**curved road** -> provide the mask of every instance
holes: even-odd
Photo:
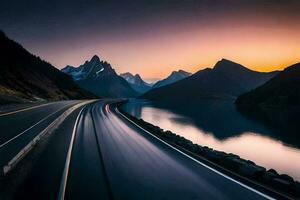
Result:
[[[272,198],[223,176],[204,166],[192,159],[175,150],[139,128],[127,120],[114,109],[109,107],[107,101],[101,101],[86,106],[79,115],[75,125],[71,141],[69,147],[59,192],[59,199],[128,199],[132,200],[149,199],[223,199],[272,199]]]

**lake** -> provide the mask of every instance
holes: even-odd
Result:
[[[196,106],[186,105],[179,105],[175,106],[154,104],[143,100],[131,100],[123,106],[124,110],[136,117],[141,118],[166,130],[169,130],[188,139],[197,144],[210,147],[214,149],[236,154],[245,159],[253,160],[256,164],[266,167],[267,169],[274,168],[277,172],[287,174],[300,181],[300,142],[298,134],[299,130],[284,128],[277,128],[282,126],[274,127],[268,123],[247,117],[239,112],[231,100],[205,100],[198,102]]]

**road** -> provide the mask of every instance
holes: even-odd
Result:
[[[131,199],[135,200],[144,199],[239,199],[267,199],[261,195],[216,173],[166,145],[121,117],[115,110],[111,110],[109,106],[104,101],[91,105],[84,109],[78,121],[71,153],[70,162],[68,166],[67,179],[61,188],[66,191],[59,194],[68,199]]]
[[[2,168],[6,164],[36,136],[43,130],[52,122],[65,111],[72,106],[80,102],[81,101],[62,101],[58,102],[55,102],[16,111],[5,114],[0,114],[0,128],[1,132],[0,137],[0,167]]]
[[[56,131],[52,138],[48,142],[46,147],[35,160],[34,165],[13,194],[13,199],[111,199],[118,200],[128,199],[132,200],[149,199],[248,199],[272,199],[272,198],[219,173],[203,165],[162,142],[124,118],[114,107],[110,106],[111,100],[102,100],[81,107],[74,111]],[[46,120],[48,124],[56,116],[55,112],[59,113],[77,103],[79,101],[59,102],[13,114],[14,116],[5,116],[5,120],[0,117],[0,128],[18,127],[16,131],[12,130],[1,135],[0,142],[4,143],[51,114],[55,116]],[[39,130],[32,131],[25,134],[34,136]],[[24,144],[23,139],[18,138],[16,143]]]

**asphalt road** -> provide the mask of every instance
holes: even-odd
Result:
[[[0,115],[0,165],[1,169],[21,150],[36,136],[43,130],[52,122],[65,111],[72,106],[80,102],[81,101],[62,101],[58,102],[54,102],[33,107]]]
[[[193,199],[272,199],[267,196],[253,189],[223,175],[205,166],[164,143],[130,122],[113,107],[109,106],[110,100],[101,100],[81,107],[72,112],[50,137],[41,144],[21,162],[16,174],[12,173],[5,178],[0,180],[0,199],[112,199],[116,200],[165,199],[182,199],[186,200]],[[80,101],[65,101],[47,104],[7,115],[0,116],[0,163],[6,163],[14,154],[67,109]]]
[[[82,107],[80,107],[68,116],[65,121],[61,124],[59,128],[54,131],[48,139],[34,149],[29,156],[31,158],[26,158],[19,164],[21,169],[22,170],[15,170],[19,172],[18,174],[13,173],[14,177],[7,177],[11,180],[17,178],[21,179],[19,184],[10,189],[11,188],[3,188],[2,193],[6,190],[11,190],[6,193],[7,198],[2,199],[17,199],[24,200],[22,199],[39,200],[52,200],[58,198],[59,190],[66,159],[75,121]],[[31,167],[23,167],[24,163],[30,163]],[[1,198],[1,183],[0,185],[0,200]],[[9,185],[10,181],[2,184]],[[21,173],[23,177],[19,177]]]
[[[89,105],[85,108],[79,117],[74,130],[74,139],[71,143],[60,189],[59,199],[129,199],[133,200],[148,199],[223,199],[267,199],[268,197],[220,174],[196,162],[192,159],[173,149],[134,125],[108,106],[105,101]]]

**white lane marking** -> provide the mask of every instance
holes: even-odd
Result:
[[[65,196],[65,192],[67,183],[68,176],[70,163],[72,151],[74,143],[76,132],[78,124],[79,119],[82,113],[82,112],[86,106],[84,106],[80,111],[77,117],[74,125],[71,139],[66,160],[65,165],[61,182],[60,189],[59,193],[58,200],[64,200]]]
[[[0,114],[0,117],[9,115],[25,111],[41,107],[48,105],[54,104],[54,102],[50,103],[48,103],[40,105],[35,106],[22,109],[14,111],[13,111],[6,113]]]
[[[43,130],[37,135],[21,150],[5,165],[3,167],[3,171],[4,175],[8,173],[10,171],[26,156],[43,137],[47,134],[51,134],[56,128],[60,126],[60,125],[72,112],[78,108],[79,108],[86,104],[86,102],[80,102],[82,103],[78,103],[65,111],[50,124]]]
[[[28,128],[12,138],[1,144],[0,147],[1,148],[6,145],[12,141],[16,139],[25,133],[39,124],[44,121],[51,116],[55,114],[69,106],[71,105],[67,105],[58,110],[50,114],[41,120],[39,121],[35,124]]]
[[[271,200],[275,200],[275,198],[273,198],[265,194],[240,182],[230,177],[215,169],[207,165],[192,157],[178,149],[164,141],[148,131],[140,126],[124,115],[116,108],[117,113],[119,114],[139,128],[150,135],[164,144],[175,150],[180,153],[192,160],[201,165],[222,176],[233,182],[234,182],[247,189],[255,193],[260,195],[265,198]]]

